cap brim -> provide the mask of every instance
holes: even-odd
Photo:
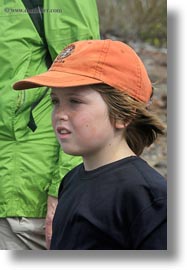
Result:
[[[97,80],[93,78],[80,75],[76,74],[66,73],[55,71],[47,71],[47,72],[22,80],[19,81],[14,84],[13,87],[16,90],[23,90],[40,87],[44,86],[52,88],[70,87],[87,85],[103,83],[103,81]]]

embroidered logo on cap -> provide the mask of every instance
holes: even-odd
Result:
[[[75,48],[75,45],[73,44],[71,45],[70,45],[63,50],[56,58],[54,62],[63,62],[63,59],[69,56],[70,55],[71,55]]]

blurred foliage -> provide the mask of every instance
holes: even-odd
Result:
[[[113,35],[118,37],[122,40],[126,42],[130,41],[142,41],[147,42],[155,46],[160,47],[167,47],[167,0],[97,0],[98,7],[100,20],[101,33],[103,37],[107,37],[109,35]]]

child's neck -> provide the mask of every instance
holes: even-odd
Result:
[[[93,153],[90,155],[83,157],[84,165],[86,171],[94,170],[95,169],[100,167],[111,163],[130,156],[135,156],[135,154],[128,146],[125,141],[124,145],[120,145],[120,147],[116,147],[112,146],[106,148],[108,149],[103,149],[95,154]]]

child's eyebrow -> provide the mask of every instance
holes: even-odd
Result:
[[[75,91],[69,91],[71,92],[67,92],[66,95],[69,96],[73,96],[71,95],[76,96],[85,96],[83,94]]]
[[[69,97],[73,97],[71,96],[76,97],[85,97],[86,95],[86,93],[82,92],[81,93],[76,91],[70,90],[64,94],[66,95],[64,96]],[[50,96],[57,96],[57,94],[58,96],[57,91],[55,91],[51,90]]]

